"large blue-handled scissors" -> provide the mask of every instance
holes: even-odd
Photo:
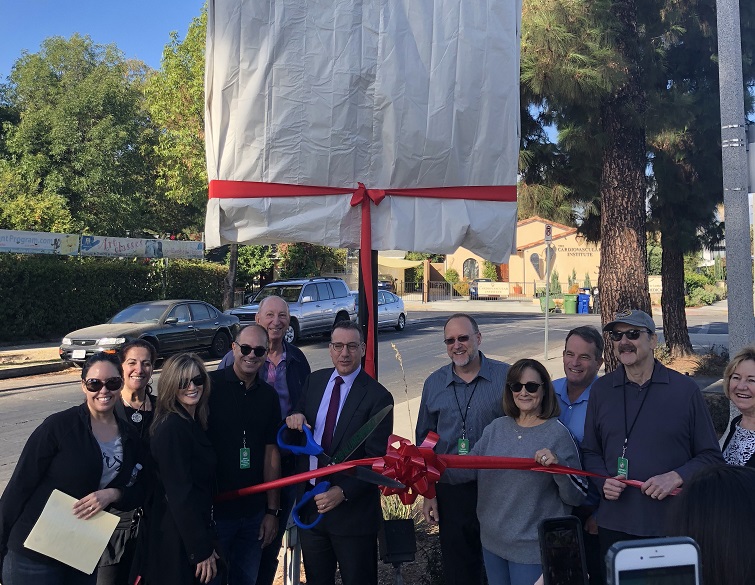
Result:
[[[323,449],[314,439],[312,432],[308,426],[302,428],[306,438],[305,445],[289,445],[284,440],[284,433],[288,428],[284,425],[278,430],[277,441],[280,448],[286,449],[295,454],[316,456],[321,467],[332,465],[343,462],[365,441],[378,425],[392,409],[392,404],[384,408],[374,415],[350,438],[344,443],[343,447],[331,457],[324,453]],[[300,518],[300,510],[318,494],[325,493],[332,485],[327,481],[323,481],[316,484],[313,489],[305,493],[293,509],[292,517],[296,525],[304,529],[313,528],[321,519],[323,514],[318,514],[317,518],[310,524],[304,524]],[[345,472],[363,481],[379,485],[383,485],[399,489],[405,488],[404,484],[373,471],[360,467],[356,467]]]

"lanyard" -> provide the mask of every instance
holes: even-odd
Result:
[[[458,398],[456,386],[456,381],[453,382],[454,394],[459,412],[462,420],[462,431],[461,438],[464,439],[466,438],[466,421],[468,414],[472,398],[475,392],[480,379],[479,374],[476,379],[471,393],[467,402],[466,408],[462,412],[462,408]],[[466,384],[466,388],[470,385]]]
[[[626,388],[626,372],[624,369],[623,374],[622,389],[623,393],[624,411],[624,419],[625,439],[623,444],[621,457],[624,458],[626,451],[628,439],[638,419],[652,384],[652,373],[651,376],[650,383],[642,398],[640,405],[631,425],[628,428],[627,413]],[[654,364],[653,375],[655,370],[655,366]]]

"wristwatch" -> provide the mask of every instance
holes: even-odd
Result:
[[[282,512],[282,509],[278,509],[266,508],[265,513],[268,515],[272,515],[276,518],[280,516]]]

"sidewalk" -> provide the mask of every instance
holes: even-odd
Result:
[[[59,341],[55,342],[42,342],[34,344],[26,344],[0,347],[0,380],[25,376],[30,376],[61,371],[72,367],[69,363],[62,361],[59,354]]]

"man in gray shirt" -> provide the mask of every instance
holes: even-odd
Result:
[[[481,436],[484,428],[494,419],[503,416],[502,401],[508,365],[485,357],[479,349],[482,339],[477,322],[469,315],[460,313],[450,316],[444,327],[444,342],[451,362],[431,374],[424,383],[416,430],[416,441],[419,445],[432,430],[440,437],[434,450],[439,454],[467,454]],[[446,585],[479,585],[483,578],[482,550],[480,540],[480,528],[476,513],[477,495],[477,483],[466,481],[451,469],[445,471],[436,487],[437,498],[424,500],[423,515],[429,524],[439,524],[441,552]]]

